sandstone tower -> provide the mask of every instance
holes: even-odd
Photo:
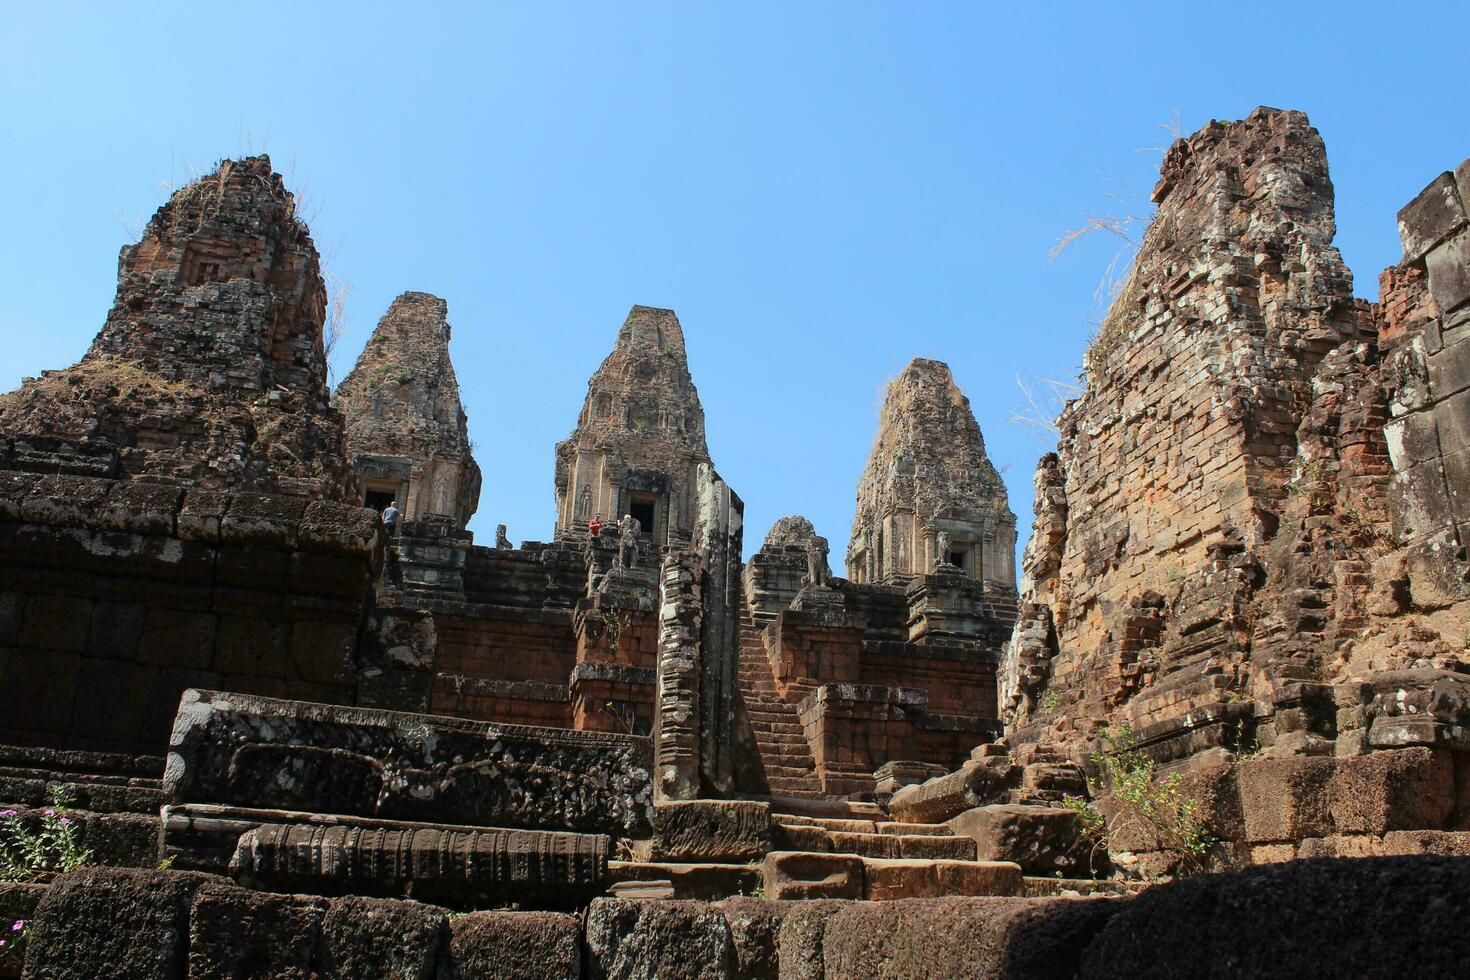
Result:
[[[709,462],[702,408],[689,372],[681,326],[673,311],[634,305],[619,332],[614,349],[589,380],[587,397],[572,436],[556,446],[557,536],[601,513],[606,520],[633,515],[657,545],[687,544],[694,532],[696,515],[695,487],[698,465]]]
[[[121,249],[116,300],[103,328],[83,360],[69,369],[49,373],[0,399],[0,430],[13,440],[11,465],[16,468],[347,500],[352,482],[344,457],[341,417],[329,407],[322,333],[326,295],[312,238],[267,156],[224,162],[212,173],[175,192],[150,220],[140,241]]]
[[[1412,490],[1441,473],[1442,439],[1423,438],[1414,423],[1435,421],[1425,351],[1433,346],[1433,250],[1464,225],[1449,174],[1401,214],[1406,262],[1385,275],[1382,308],[1353,300],[1351,279],[1334,245],[1333,191],[1322,141],[1302,113],[1261,108],[1242,121],[1212,124],[1169,149],[1154,196],[1159,206],[1129,280],[1088,355],[1089,389],[1061,415],[1059,450],[1038,468],[1035,533],[1025,552],[1022,614],[1001,676],[1015,741],[1073,740],[1100,724],[1130,724],[1160,760],[1252,746],[1273,755],[1356,754],[1398,732],[1372,735],[1437,679],[1404,674],[1402,667],[1453,667],[1464,657],[1420,617],[1464,599],[1463,584],[1442,585],[1460,572],[1449,504],[1418,506]],[[1438,376],[1442,393],[1455,390],[1447,370]],[[1427,200],[1431,219],[1414,213]]]
[[[348,447],[354,472],[361,484],[364,504],[379,510],[395,498],[407,521],[431,514],[447,516],[462,530],[476,510],[482,475],[473,457],[449,348],[451,332],[445,300],[423,292],[405,292],[393,301],[349,375],[337,389],[335,404],[345,415]]]
[[[945,362],[916,358],[889,386],[880,412],[878,436],[858,487],[856,514],[847,553],[847,573],[852,582],[899,582],[931,573],[939,566],[959,569],[969,578],[1014,592],[1015,515],[1009,510],[1005,487],[987,456],[979,426]],[[947,549],[941,554],[938,547],[947,541]]]

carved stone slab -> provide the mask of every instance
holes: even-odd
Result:
[[[607,886],[608,837],[521,830],[456,830],[402,825],[395,827],[299,824],[261,826],[240,836],[229,870],[239,880],[269,888],[327,893],[406,895],[433,902],[461,904],[507,899],[572,906],[590,900]]]
[[[651,812],[651,741],[635,736],[499,724],[358,707],[326,705],[191,689],[184,693],[174,725],[164,777],[165,800],[170,803],[210,803],[453,824],[538,828],[645,837]]]

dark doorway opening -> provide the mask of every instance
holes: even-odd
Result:
[[[966,553],[963,549],[958,551],[951,551],[948,560],[950,565],[963,569],[965,568],[965,557]]]
[[[653,534],[654,528],[655,504],[651,501],[633,500],[629,506],[629,515],[638,520],[643,533]]]
[[[380,512],[388,506],[396,497],[391,491],[375,490],[370,489],[365,492],[364,506]]]

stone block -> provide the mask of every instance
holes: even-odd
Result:
[[[1410,263],[1418,261],[1437,244],[1460,229],[1466,222],[1466,216],[1458,193],[1454,176],[1446,171],[1438,177],[1398,212],[1399,233],[1404,252],[1404,261]]]
[[[801,903],[781,903],[752,898],[737,897],[720,902],[719,908],[730,930],[735,956],[735,976],[752,980],[763,978],[774,980],[781,976],[780,937],[783,923]]]
[[[577,980],[581,975],[580,923],[575,917],[563,913],[527,911],[477,911],[455,918],[450,925],[451,936],[436,980],[559,980]]]
[[[1296,861],[1251,868],[1233,874],[1192,877],[1147,889],[1120,906],[1087,951],[1079,976],[1085,980],[1108,977],[1161,978],[1200,973],[1252,977],[1339,977],[1451,976],[1462,973],[1470,954],[1470,933],[1460,927],[1470,910],[1470,863],[1462,859],[1422,856],[1341,861]]]
[[[105,502],[100,505],[94,515],[95,525],[102,529],[149,535],[171,536],[175,533],[174,520],[183,498],[183,491],[176,487],[130,481],[110,483]]]
[[[978,861],[864,858],[865,898],[873,901],[954,896],[1019,896],[1024,890],[1022,870],[1018,864],[1005,861]]]
[[[864,890],[862,857],[849,854],[799,852],[772,852],[766,855],[762,867],[765,896],[771,900],[826,898],[861,898]]]
[[[1435,398],[1440,400],[1470,388],[1470,337],[1447,346],[1436,352],[1431,353],[1427,356],[1431,392]]]
[[[316,977],[315,961],[326,904],[320,899],[262,893],[224,884],[205,884],[195,893],[189,917],[188,940],[188,978],[232,977],[241,980],[308,980]]]
[[[81,657],[74,653],[52,653],[22,649],[1,660],[4,672],[0,677],[0,691],[4,692],[6,711],[0,718],[0,727],[28,733],[66,734],[73,720],[73,707]]]
[[[321,929],[321,975],[336,980],[436,980],[439,951],[447,945],[449,937],[448,917],[441,909],[415,902],[349,896],[331,902],[323,919]]]
[[[773,850],[828,852],[833,850],[829,832],[818,826],[786,823],[784,815],[781,822],[773,825]]]
[[[1470,391],[1462,391],[1445,397],[1435,405],[1434,409],[1441,450],[1447,455],[1470,447]]]
[[[289,809],[302,792],[298,777],[331,752],[332,765],[381,773],[381,789],[372,800],[352,782],[341,798],[314,798],[311,807],[328,813],[452,824],[568,830],[645,837],[651,808],[650,743],[646,737],[497,724],[469,720],[194,690],[183,695],[173,729],[164,786],[169,803],[235,802],[239,785],[275,794],[249,803]],[[525,784],[536,791],[508,792],[507,788]]]
[[[1446,826],[1454,809],[1455,771],[1450,752],[1421,747],[1407,749],[1382,751],[1338,761],[1330,786],[1330,808],[1336,833],[1382,834],[1402,830],[1436,830]]]
[[[357,646],[358,630],[356,625],[314,622],[296,622],[291,625],[291,659],[295,675],[311,683],[350,685],[355,678],[354,657]]]
[[[254,493],[236,493],[231,495],[228,508],[220,522],[220,540],[227,543],[260,545],[270,548],[289,551],[297,546],[298,526],[309,502],[300,498]]]
[[[317,500],[307,505],[298,522],[298,545],[304,550],[361,559],[370,563],[383,545],[383,534],[378,513],[371,509],[331,501]]]
[[[957,771],[918,785],[904,787],[896,792],[889,803],[889,811],[895,819],[904,822],[940,823],[968,809],[1005,800],[1006,791],[1013,777],[1012,767],[1001,765],[995,766],[971,762]]]
[[[1238,766],[1238,775],[1245,839],[1251,843],[1272,843],[1329,835],[1333,828],[1330,806],[1330,786],[1335,769],[1333,760],[1314,758],[1259,759]]]
[[[823,952],[825,975],[850,980],[875,980],[879,978],[982,977],[1012,980],[1076,976],[1091,941],[1123,904],[1116,899],[939,898],[904,901],[846,904],[824,921]]]
[[[0,592],[0,647],[9,647],[17,645],[24,611],[26,604],[26,596],[19,592]]]
[[[188,612],[154,608],[148,610],[138,645],[138,662],[158,666],[198,670],[208,670],[212,667],[215,632],[217,617],[208,613]]]
[[[1428,268],[1431,294],[1442,315],[1446,315],[1470,301],[1470,235],[1463,232],[1430,250],[1425,259]]]
[[[190,905],[196,889],[213,878],[193,873],[104,868],[89,868],[63,876],[52,884],[38,907],[28,942],[26,976],[51,980],[96,980],[101,976],[134,978],[184,976],[187,965]]]
[[[976,858],[981,861],[1014,862],[1028,874],[1039,875],[1090,871],[1094,849],[1093,840],[1085,836],[1078,814],[1066,808],[1026,805],[997,804],[971,809],[951,819],[946,824],[951,830],[976,844]]]
[[[695,900],[715,901],[734,896],[754,894],[762,886],[761,868],[753,864],[691,863],[674,862],[610,862],[609,875],[620,882],[666,882],[672,898]],[[619,897],[631,897],[623,893],[619,891]]]
[[[813,900],[791,903],[775,903],[788,906],[782,919],[778,935],[779,965],[778,977],[782,980],[825,980],[824,955],[824,938],[827,919],[850,903],[839,900]]]
[[[176,530],[181,540],[217,543],[220,539],[221,521],[231,502],[228,495],[215,491],[190,489],[185,494],[176,519]]]
[[[348,825],[296,824],[266,824],[240,835],[229,870],[239,880],[274,888],[326,894],[348,893],[414,897],[461,908],[513,900],[553,907],[572,907],[602,892],[607,883],[609,839],[603,836],[520,830],[452,829],[411,825]]]
[[[93,609],[87,651],[88,657],[129,662],[136,657],[138,645],[142,637],[147,611],[142,605],[130,603],[98,602]]]
[[[736,954],[729,926],[717,907],[701,902],[668,901],[656,902],[597,899],[587,909],[585,920],[586,963],[589,980],[620,980],[644,977],[678,977],[693,980],[722,980],[735,975]]]
[[[87,650],[91,619],[94,603],[89,599],[72,596],[38,594],[30,596],[26,604],[19,639],[19,646],[40,650],[81,653]]]

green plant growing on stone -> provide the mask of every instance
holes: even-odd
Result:
[[[647,421],[642,419],[636,419],[632,424],[635,431],[639,433],[643,433],[647,431],[648,427]]]
[[[1040,705],[1042,712],[1047,713],[1054,713],[1059,708],[1059,697],[1056,691],[1048,691],[1041,700]]]
[[[44,808],[36,825],[28,822],[15,809],[0,810],[0,883],[47,881],[60,874],[78,869],[91,861],[91,851],[83,847],[77,834],[78,824],[68,813],[72,801],[62,788],[54,787],[48,797],[50,805]]]
[[[1156,761],[1139,751],[1137,736],[1129,726],[1121,725],[1099,732],[1105,748],[1092,756],[1101,773],[1103,784],[1123,807],[1108,835],[1110,843],[1121,820],[1139,824],[1168,849],[1181,857],[1183,873],[1195,874],[1207,871],[1205,861],[1210,851],[1218,842],[1205,828],[1199,814],[1199,802],[1181,789],[1181,776],[1177,773],[1159,776]]]

